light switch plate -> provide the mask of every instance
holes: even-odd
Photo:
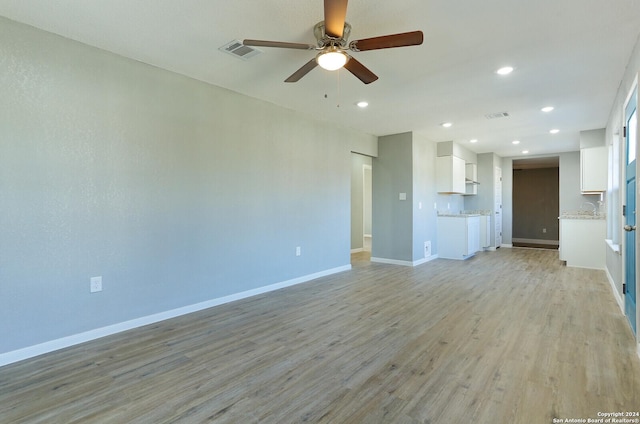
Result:
[[[405,193],[399,193],[399,200],[403,201],[407,199],[407,194]]]

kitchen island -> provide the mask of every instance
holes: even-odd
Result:
[[[565,261],[567,266],[574,267],[597,269],[605,269],[606,261],[606,215],[579,212],[565,212],[559,218],[560,229],[559,252],[560,260]]]

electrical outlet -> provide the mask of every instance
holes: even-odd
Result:
[[[98,292],[102,291],[102,279],[101,275],[96,277],[91,277],[90,280],[90,291],[91,293]]]
[[[547,231],[546,227],[545,229],[544,227],[542,230],[543,233],[546,233]]]
[[[302,247],[298,246],[296,248],[296,256],[301,256],[301,248]]]
[[[427,258],[431,256],[431,241],[425,241],[424,244],[424,252],[425,258]]]

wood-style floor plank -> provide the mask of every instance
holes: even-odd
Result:
[[[597,418],[597,412],[640,411],[640,361],[635,352],[632,332],[614,300],[604,272],[564,267],[553,250],[504,249],[482,253],[467,261],[436,260],[413,268],[367,262],[366,254],[355,254],[353,270],[148,326],[0,368],[0,422],[33,423],[211,422],[220,423],[516,423],[551,423],[554,418]]]

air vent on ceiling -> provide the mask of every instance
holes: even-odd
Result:
[[[234,56],[241,59],[246,60],[255,56],[261,53],[261,51],[253,47],[243,45],[241,41],[237,40],[233,40],[219,48],[219,50]]]
[[[500,112],[496,113],[493,113],[487,114],[484,116],[488,119],[493,119],[509,117],[510,116],[509,113],[505,112]]]

